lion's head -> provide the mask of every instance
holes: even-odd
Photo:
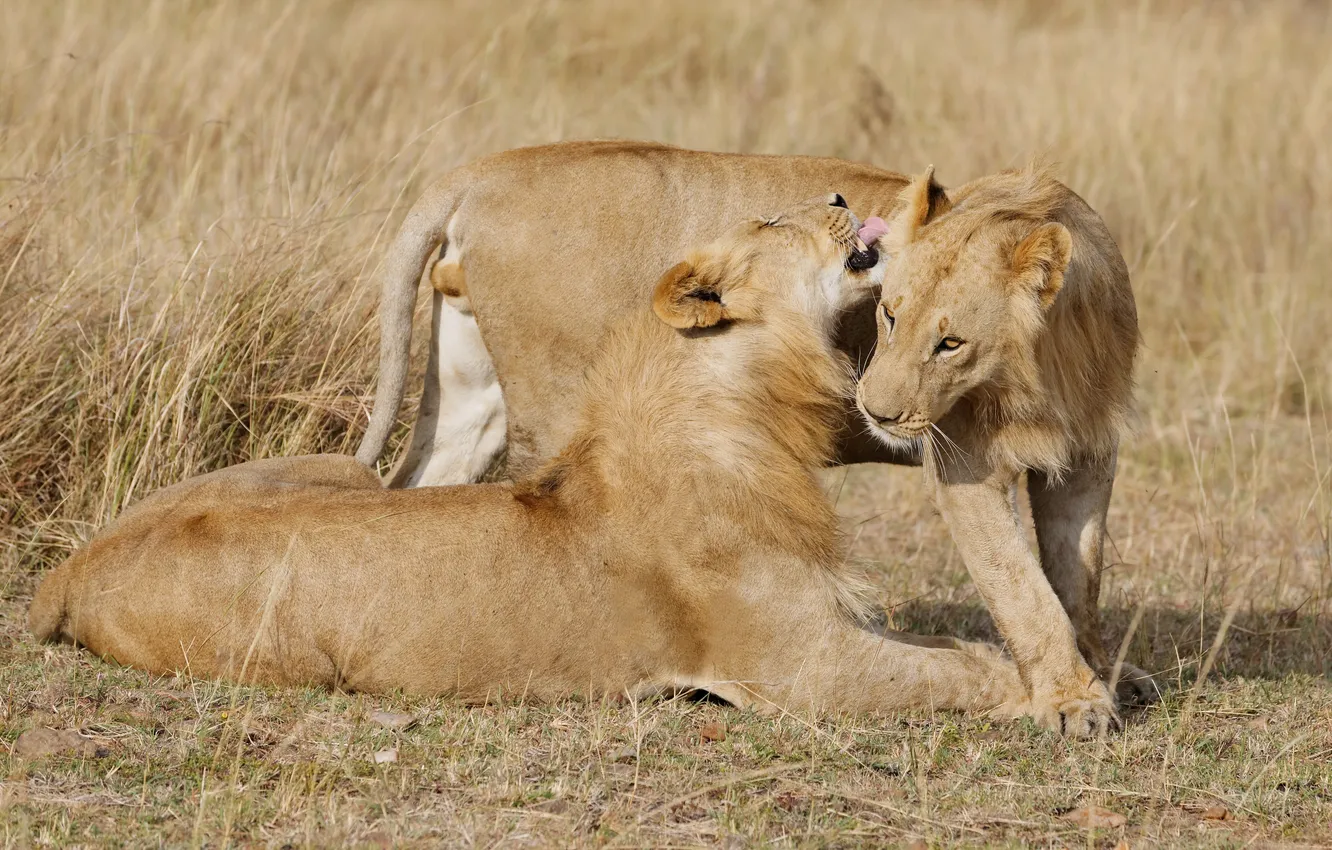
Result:
[[[1131,375],[1137,340],[1136,314],[1123,260],[1099,217],[1068,189],[1039,170],[1008,171],[964,185],[950,198],[929,169],[903,192],[903,211],[892,221],[885,248],[892,253],[878,310],[878,344],[857,391],[858,404],[875,433],[891,444],[916,443],[953,414],[952,429],[983,440],[992,461],[1059,472],[1074,453],[1112,450],[1131,404]]]
[[[874,243],[880,234],[876,219],[863,225],[847,208],[841,195],[833,194],[803,202],[771,218],[746,221],[669,270],[656,285],[652,307],[659,318],[676,329],[709,328],[725,323],[745,323],[778,314],[795,314],[810,319],[826,338],[830,337],[838,315],[858,301],[863,300],[882,279],[884,264]]]
[[[849,361],[833,344],[840,312],[872,300],[885,265],[874,243],[887,227],[874,217],[863,224],[848,210],[841,195],[826,195],[797,205],[772,218],[743,221],[669,270],[659,279],[653,294],[653,313],[630,317],[603,341],[604,351],[587,371],[578,439],[567,444],[562,454],[516,492],[520,499],[540,497],[566,486],[564,475],[575,463],[642,431],[655,436],[622,456],[669,451],[676,474],[700,464],[720,474],[716,486],[735,487],[742,481],[755,485],[738,503],[772,491],[771,481],[784,476],[791,482],[770,498],[789,499],[796,513],[828,510],[825,500],[808,496],[812,469],[824,465],[831,456],[853,379]],[[834,547],[835,534],[819,545]]]

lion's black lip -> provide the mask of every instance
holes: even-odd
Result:
[[[878,263],[879,255],[877,250],[874,246],[870,246],[863,250],[854,250],[848,258],[846,262],[847,267],[854,271],[864,271],[874,267]]]

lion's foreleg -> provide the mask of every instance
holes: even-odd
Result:
[[[807,649],[791,653],[788,670],[789,685],[757,686],[757,694],[798,709],[840,713],[884,713],[900,711],[991,711],[1008,718],[1028,712],[1026,692],[1014,663],[996,654],[985,656],[958,649],[913,645],[848,626],[830,626],[823,635],[808,635]]]
[[[942,643],[935,645],[904,641],[900,635],[885,636],[859,627],[833,611],[819,612],[814,593],[802,597],[807,604],[792,604],[799,591],[763,603],[760,599],[749,615],[730,612],[725,625],[731,637],[718,646],[711,671],[684,684],[709,690],[736,704],[764,711],[807,711],[837,713],[885,713],[926,710],[993,711],[1004,717],[1027,712],[1026,689],[1013,662],[997,652],[980,653]]]
[[[1100,578],[1103,568],[1106,521],[1115,475],[1116,458],[1113,452],[1105,457],[1080,457],[1064,477],[1058,479],[1035,470],[1028,472],[1028,485],[1042,568],[1073,624],[1079,648],[1088,662],[1107,680],[1111,677],[1114,660],[1103,647],[1099,611]],[[1117,690],[1120,700],[1143,701],[1154,699],[1157,695],[1155,684],[1149,675],[1135,667],[1124,665],[1120,671]]]
[[[1076,736],[1101,733],[1118,721],[1108,690],[1080,655],[1072,623],[1029,547],[1009,492],[1017,475],[983,468],[982,451],[956,461],[943,460],[935,491],[936,504],[945,518],[969,572],[1030,689],[1034,714],[1042,725]]]

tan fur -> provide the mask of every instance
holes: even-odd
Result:
[[[457,265],[438,262],[432,267],[430,277],[433,288],[442,295],[451,298],[466,298],[467,294],[465,275],[462,268]]]
[[[607,327],[643,306],[659,276],[690,249],[713,240],[739,219],[777,211],[817,194],[838,191],[861,217],[891,215],[907,177],[867,165],[829,158],[762,156],[704,152],[636,141],[582,141],[504,151],[461,167],[436,181],[410,209],[387,255],[381,307],[381,362],[374,410],[356,457],[373,465],[385,450],[406,392],[416,291],[427,267],[436,296],[435,312],[453,301],[440,287],[464,290],[503,388],[508,430],[507,469],[512,477],[527,475],[556,454],[572,436],[584,371],[597,356]],[[858,363],[867,358],[875,336],[871,312],[859,311],[839,327],[839,347]],[[845,460],[905,460],[864,435],[859,425],[839,435],[838,456]],[[419,427],[389,481],[401,487],[432,441]],[[427,373],[427,394],[440,385],[438,373]],[[461,260],[442,259],[441,245]]]
[[[897,327],[885,344],[884,317],[880,316],[880,345],[861,385],[861,397],[880,413],[907,417],[888,433],[915,439],[930,422],[940,422],[963,397],[972,420],[967,427],[983,435],[992,464],[1060,473],[1077,454],[1102,456],[1114,450],[1131,410],[1133,365],[1138,341],[1136,314],[1127,268],[1100,218],[1067,188],[1041,171],[1027,170],[988,176],[957,189],[944,212],[920,221],[917,203],[894,220],[886,248],[896,256],[882,299],[896,315]],[[930,358],[939,338],[938,323],[945,320],[968,345],[948,358]],[[929,171],[917,183],[933,182]],[[914,198],[915,184],[903,194]]]
[[[45,579],[30,609],[30,625],[40,638],[73,640],[108,658],[143,668],[272,684],[315,684],[359,690],[541,698],[674,687],[704,687],[740,705],[865,712],[936,708],[1024,711],[1024,692],[1014,664],[979,646],[922,646],[903,636],[880,637],[860,627],[863,611],[832,508],[815,474],[832,452],[850,372],[830,339],[838,311],[881,277],[881,269],[847,272],[849,213],[820,199],[789,212],[781,225],[747,222],[659,282],[677,311],[683,297],[741,310],[709,326],[677,330],[644,310],[614,330],[590,372],[578,424],[569,447],[534,476],[518,483],[383,491],[366,468],[352,459],[320,457],[251,463],[189,481],[143,500]]]
[[[1104,526],[1117,442],[1131,411],[1133,366],[1138,340],[1136,313],[1126,265],[1100,219],[1080,198],[1042,170],[1028,169],[985,177],[944,196],[929,169],[903,192],[904,209],[892,224],[886,245],[894,255],[882,292],[877,349],[857,388],[859,404],[873,427],[889,444],[928,446],[937,502],[1031,689],[1038,714],[1049,725],[1081,732],[1103,730],[1115,717],[1110,695],[1081,657],[1077,643],[1102,673],[1108,672],[1096,608]],[[1032,470],[1033,501],[1043,558],[1039,565],[1027,548],[1010,494],[1025,470]],[[1067,477],[1076,487],[1060,499],[1055,493]]]
[[[571,439],[584,370],[599,354],[606,328],[644,303],[660,273],[695,243],[710,239],[729,220],[782,206],[819,191],[840,190],[857,212],[889,218],[909,207],[916,227],[949,211],[962,190],[949,195],[930,175],[913,183],[899,174],[836,159],[706,153],[647,142],[569,142],[508,151],[462,167],[436,182],[411,209],[389,254],[382,306],[383,333],[380,382],[374,412],[357,457],[372,464],[384,449],[405,389],[415,291],[432,253],[443,244],[441,265],[462,263],[466,278],[468,330],[480,332],[503,390],[502,414],[507,416],[508,470],[515,476],[529,473]],[[1105,433],[1091,440],[1103,449],[1088,456],[1067,453],[1066,428],[1059,416],[1007,422],[1009,440],[995,444],[1017,467],[1030,460],[1042,464],[1027,474],[1043,570],[1077,627],[1078,645],[1095,668],[1108,673],[1097,611],[1104,524],[1114,478],[1113,444],[1123,412],[1098,415],[1098,397],[1077,388],[1102,376],[1046,369],[1051,386],[1070,385],[1058,398],[1092,403],[1069,412],[1068,423],[1101,422]],[[436,356],[448,308],[439,293],[434,299],[434,331],[420,418],[388,482],[393,487],[420,483],[429,463],[464,442],[438,426],[444,409],[469,410],[458,402],[451,372]],[[1067,203],[1061,223],[1077,247],[1071,266],[1108,269],[1116,280],[1126,277],[1118,250],[1097,215]],[[891,445],[870,435],[850,403],[835,453],[837,462],[920,463],[919,448],[909,443]],[[875,310],[868,306],[842,315],[837,344],[856,364],[868,361],[876,342]],[[1086,305],[1071,299],[1064,334],[1037,349],[1038,360],[1048,365],[1063,359],[1062,344],[1089,348],[1102,342],[1083,335]],[[950,521],[995,539],[1008,533],[1014,518],[981,505],[974,516],[958,503]],[[1151,698],[1155,687],[1146,676],[1125,681],[1122,697]],[[959,405],[955,416],[994,417],[994,405]],[[1127,364],[1108,362],[1104,370],[1128,375]],[[1058,191],[1043,202],[1061,203]],[[1007,178],[1012,193],[1022,181]],[[1120,339],[1110,349],[1126,351]]]

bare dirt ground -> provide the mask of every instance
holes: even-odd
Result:
[[[775,2],[555,3],[9,1],[0,6],[0,834],[6,845],[882,846],[886,845],[1303,846],[1332,844],[1332,439],[1332,288],[1332,20],[1324,3]],[[701,701],[465,707],[453,702],[246,689],[120,670],[69,649],[35,646],[22,625],[37,580],[130,501],[185,476],[260,456],[354,449],[374,381],[376,271],[400,215],[429,178],[475,156],[516,145],[592,136],[651,138],[701,148],[840,155],[910,172],[933,162],[947,184],[1041,156],[1107,218],[1132,269],[1143,326],[1138,433],[1126,444],[1112,513],[1107,632],[1167,686],[1166,698],[1107,741],[1067,743],[1030,726],[944,716],[885,721],[766,719]],[[915,470],[862,467],[828,472],[828,487],[895,623],[917,630],[992,637],[991,627]]]

